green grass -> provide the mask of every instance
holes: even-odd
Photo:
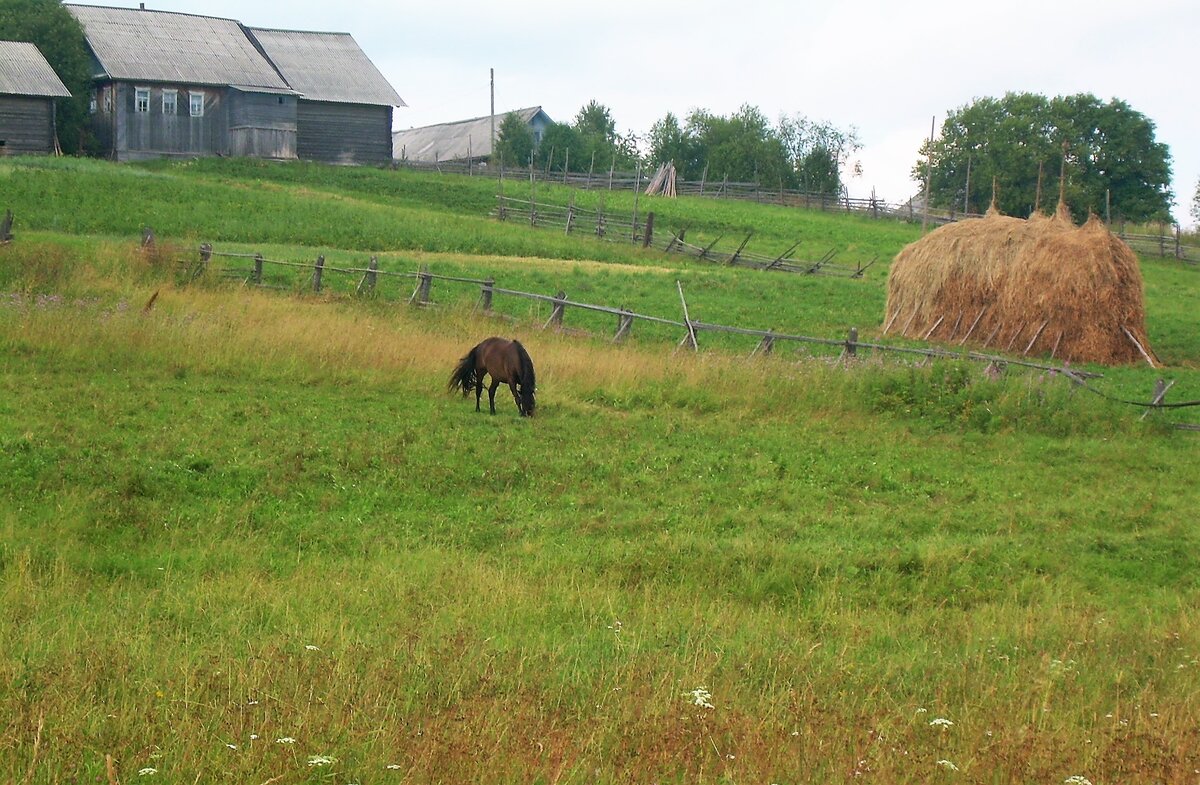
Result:
[[[724,270],[612,246],[522,232],[534,253],[509,256],[507,227],[482,222],[483,254],[452,248],[458,231],[430,230],[440,247],[310,244],[252,213],[241,228],[204,206],[162,209],[165,255],[141,255],[117,211],[87,228],[39,224],[59,203],[33,193],[61,167],[97,195],[127,179],[166,180],[187,202],[253,191],[323,223],[377,209],[400,225],[434,211],[456,228],[473,220],[475,182],[428,197],[434,208],[389,205],[390,173],[332,169],[211,162],[140,169],[87,162],[3,163],[0,178],[21,179],[17,242],[0,250],[0,665],[0,781],[42,783],[106,780],[106,754],[125,783],[154,767],[146,782],[825,782],[872,776],[881,781],[1190,781],[1200,766],[1200,637],[1195,436],[1050,377],[1012,370],[993,380],[975,363],[916,365],[869,356],[851,364],[789,351],[747,363],[750,345],[709,343],[699,356],[670,352],[678,336],[636,328],[632,344],[613,348],[603,337],[616,325],[569,312],[568,323],[598,332],[597,339],[537,331],[546,313],[496,298],[514,323],[489,321],[469,311],[477,291],[435,283],[436,310],[397,307],[410,291],[391,280],[375,299],[352,299],[336,276],[323,296],[257,291],[211,281],[177,284],[169,245],[202,238],[299,262],[324,252],[332,265],[381,251],[384,268],[495,276],[500,284],[676,314],[675,279],[685,284],[694,318],[841,337],[847,326],[877,327],[884,284]],[[503,395],[495,418],[443,390],[452,363],[486,332],[518,334],[538,363],[539,416],[523,421]],[[1195,397],[1194,271],[1145,261],[1151,334],[1185,397]],[[1159,369],[1106,369],[1103,389],[1144,397]],[[864,247],[896,245],[895,228],[848,220]],[[680,203],[730,225],[749,207]],[[394,198],[419,203],[423,186],[406,182]]]

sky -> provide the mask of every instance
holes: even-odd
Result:
[[[146,0],[147,8],[232,18],[253,26],[350,33],[407,103],[395,112],[395,128],[415,127],[487,115],[490,111],[489,70],[494,68],[496,113],[540,105],[553,120],[567,123],[593,98],[608,108],[621,134],[646,135],[652,124],[670,112],[681,118],[696,108],[727,116],[748,103],[772,120],[797,114],[859,131],[862,176],[847,179],[851,194],[902,202],[918,191],[909,175],[932,125],[975,99],[1025,91],[1051,96],[1081,93],[1124,100],[1156,125],[1156,138],[1171,148],[1176,221],[1193,227],[1190,210],[1200,176],[1200,103],[1197,99],[1195,54],[1200,38],[1200,4],[1194,0],[1090,1],[1054,0],[979,3],[861,0],[851,3],[788,0],[609,0],[599,4],[536,0],[407,3],[402,0],[290,0]]]

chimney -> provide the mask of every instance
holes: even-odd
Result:
[[[143,2],[139,3],[139,10],[144,11],[145,9],[145,4],[146,3]]]

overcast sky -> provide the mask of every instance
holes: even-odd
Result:
[[[539,105],[556,121],[569,121],[592,98],[607,106],[622,133],[643,134],[669,111],[682,118],[695,107],[729,115],[746,103],[757,107],[770,119],[797,114],[859,130],[863,176],[849,180],[852,195],[903,201],[917,190],[909,175],[932,120],[981,97],[1025,90],[1050,96],[1089,92],[1103,99],[1120,98],[1151,119],[1172,153],[1176,219],[1191,226],[1189,210],[1200,173],[1200,120],[1195,55],[1200,44],[1200,4],[1194,0],[1088,0],[1013,0],[987,3],[879,1],[809,3],[796,0],[611,0],[583,3],[543,0],[426,2],[298,0],[147,0],[147,8],[228,17],[256,26],[351,33],[409,105],[396,111],[396,128],[408,128],[489,114],[489,67],[496,70],[496,112]]]

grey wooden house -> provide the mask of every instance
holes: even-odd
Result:
[[[471,119],[397,131],[393,135],[393,153],[396,159],[425,163],[444,162],[450,161],[459,162],[487,160],[491,156],[493,147],[491,136],[493,116],[488,115]],[[530,129],[534,136],[535,143],[539,143],[547,127],[554,121],[538,106],[513,111]],[[504,119],[508,113],[497,113],[493,119],[497,135]]]
[[[0,155],[17,154],[46,154],[55,151],[55,99],[72,95],[33,43],[0,41]]]
[[[177,13],[79,5],[65,5],[81,23],[94,61],[94,91],[91,103],[94,130],[114,158],[121,160],[168,156],[236,155],[286,159],[296,157],[296,94],[248,38],[240,24],[232,20]]]
[[[349,34],[248,28],[248,33],[290,86],[300,94],[297,108],[298,156],[302,159],[342,164],[390,164],[392,159],[392,127],[394,107],[404,107],[405,103]]]
[[[232,155],[279,159],[302,158],[343,163],[391,163],[391,109],[404,103],[348,34],[251,30],[235,20],[167,12],[67,4],[82,25],[94,60],[93,127],[117,160],[170,156]]]

